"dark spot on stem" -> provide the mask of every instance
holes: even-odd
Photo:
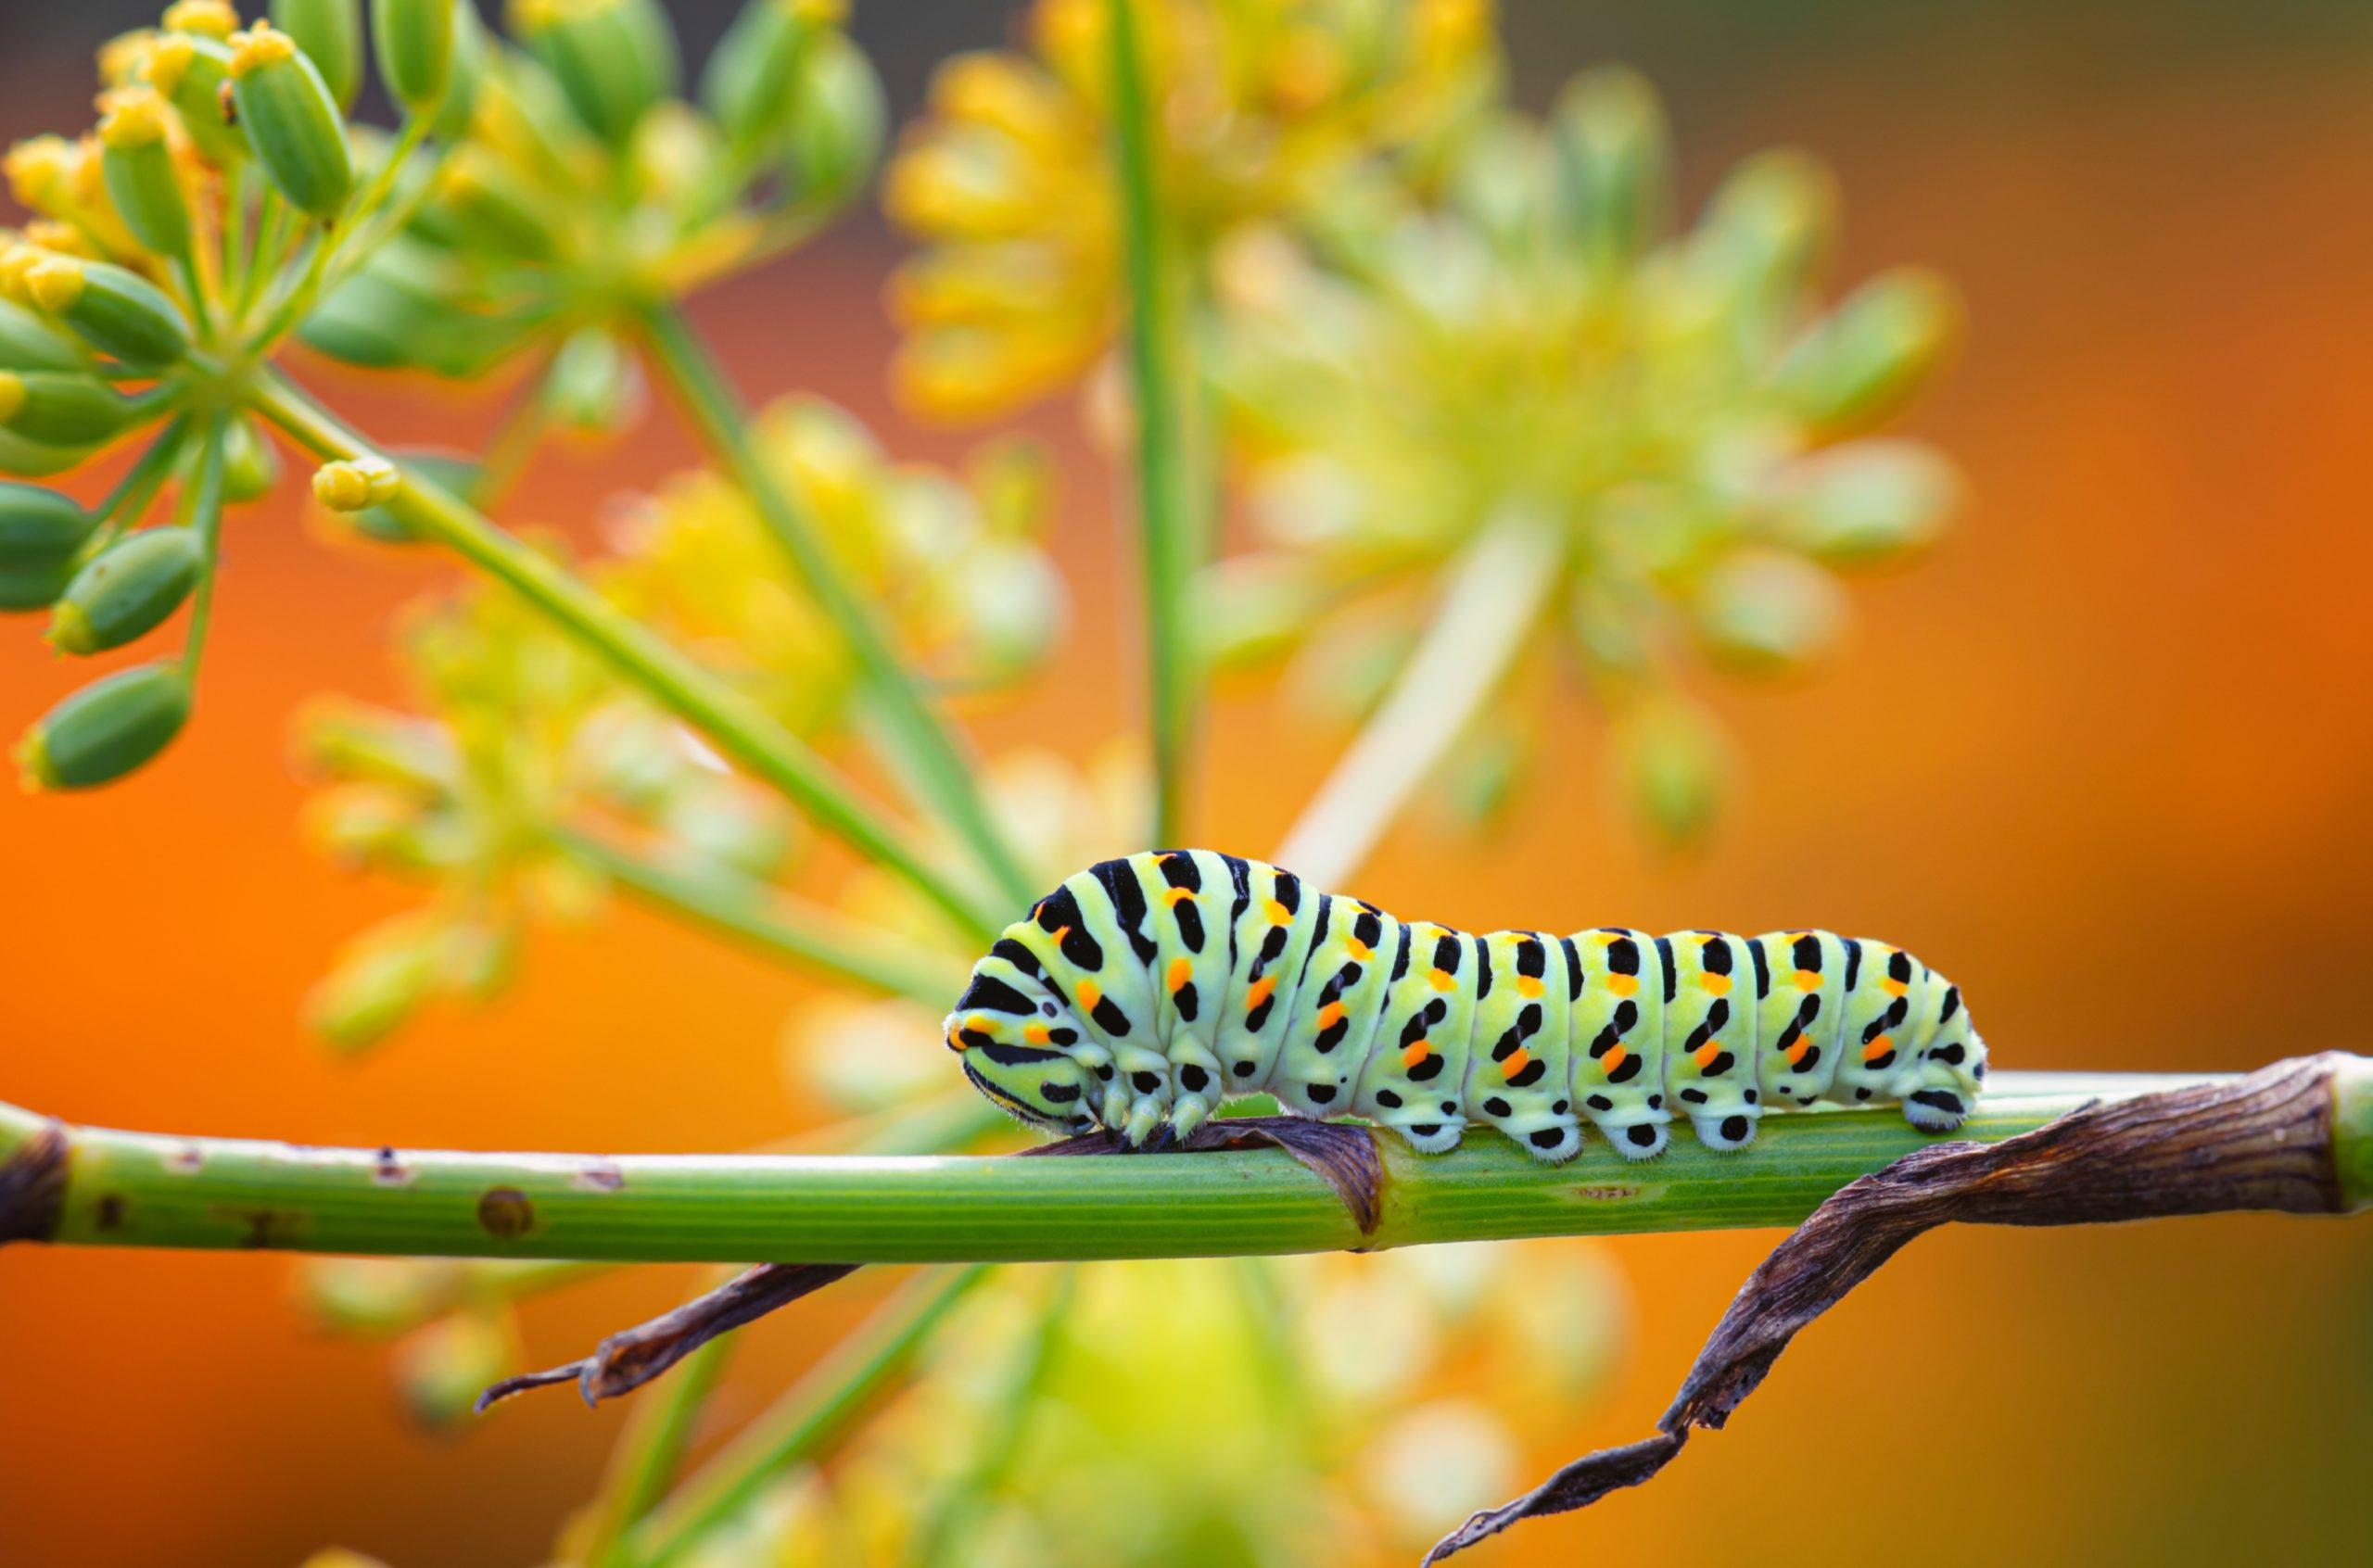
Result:
[[[606,1193],[614,1193],[622,1190],[626,1184],[622,1170],[610,1162],[593,1162],[577,1170],[572,1178],[572,1184],[580,1190]]]
[[[121,1194],[108,1193],[99,1196],[95,1216],[95,1228],[101,1232],[112,1232],[121,1228],[125,1215],[125,1200]]]
[[[477,1208],[477,1220],[482,1229],[498,1239],[508,1240],[523,1235],[532,1228],[536,1220],[532,1204],[523,1192],[514,1187],[497,1187],[489,1190],[480,1199]]]
[[[377,1152],[374,1159],[373,1179],[374,1184],[386,1186],[400,1186],[407,1184],[412,1180],[414,1173],[405,1166],[392,1147],[383,1146]]]

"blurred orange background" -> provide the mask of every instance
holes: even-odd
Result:
[[[1964,360],[1912,422],[1967,469],[1977,507],[1936,557],[1861,594],[1860,644],[1836,675],[1801,690],[1723,692],[1746,780],[1711,851],[1677,866],[1638,850],[1602,795],[1593,725],[1556,737],[1511,829],[1478,852],[1404,826],[1358,884],[1392,909],[1466,924],[1822,925],[1887,933],[1950,967],[2007,1068],[2236,1069],[2331,1046],[2373,1051],[2373,510],[2365,366],[2373,363],[2373,22],[2354,6],[1563,5],[1542,0],[1507,19],[1521,98],[1537,106],[1577,66],[1628,58],[1669,94],[1692,202],[1740,154],[1795,141],[1833,163],[1846,193],[1842,280],[1899,259],[1932,263],[1966,291],[1973,322]],[[286,716],[324,689],[394,699],[385,618],[441,572],[324,548],[286,503],[236,518],[197,725],[136,783],[89,798],[0,801],[0,1097],[82,1122],[318,1142],[729,1151],[795,1127],[776,1035],[801,982],[636,914],[540,942],[511,998],[481,1014],[443,1013],[365,1061],[334,1062],[296,1026],[296,1003],[339,942],[405,895],[341,879],[296,843]],[[2373,1431],[2373,1224],[2229,1218],[2082,1233],[1953,1232],[1924,1240],[1805,1337],[1729,1432],[1704,1438],[1657,1484],[1478,1551],[1478,1565],[1659,1554],[1665,1562],[2361,1561],[2361,1486]],[[621,1412],[529,1399],[455,1440],[418,1436],[394,1408],[382,1351],[307,1330],[280,1259],[12,1248],[0,1255],[0,1562],[283,1565],[335,1541],[408,1565],[532,1564],[594,1484]],[[950,456],[967,443],[897,426],[880,383],[890,335],[876,299],[891,241],[867,218],[793,262],[703,301],[751,390],[818,389],[856,408],[908,454]],[[1064,404],[1033,416],[1071,474],[1056,542],[1078,611],[1067,653],[1029,699],[978,724],[987,748],[1030,740],[1080,756],[1136,715],[1134,577],[1112,536],[1111,480]],[[1625,1240],[1640,1321],[1615,1397],[1574,1420],[1558,1459],[1644,1434],[1739,1280],[1774,1233]],[[1216,715],[1197,838],[1252,853],[1271,846],[1331,759],[1326,743],[1240,698]],[[0,20],[0,138],[82,121],[88,46],[134,16]],[[583,530],[609,494],[688,462],[692,448],[662,410],[625,449],[546,454],[515,515]],[[933,57],[1001,36],[989,8],[876,4],[858,21],[906,109]],[[691,1275],[654,1269],[530,1306],[531,1355],[555,1360],[680,1294]],[[717,1413],[753,1411],[864,1306],[861,1291],[812,1302],[754,1332]],[[493,410],[306,370],[375,434],[468,440]],[[74,681],[13,621],[0,648],[0,727],[13,732]]]

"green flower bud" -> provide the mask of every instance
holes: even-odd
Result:
[[[284,34],[261,21],[233,38],[229,71],[237,118],[266,172],[282,195],[303,211],[323,221],[335,221],[350,196],[355,178],[352,154],[336,101],[316,65]]]
[[[836,32],[818,37],[803,57],[801,77],[793,102],[786,170],[803,200],[835,207],[854,196],[879,159],[887,123],[886,101],[881,81],[862,50],[844,35]]]
[[[362,933],[340,956],[334,969],[313,989],[305,1005],[306,1022],[333,1047],[345,1052],[360,1052],[380,1042],[406,1022],[443,987],[444,934],[441,927],[420,918],[399,918]]]
[[[224,460],[224,499],[234,504],[247,504],[263,498],[276,486],[283,467],[277,451],[250,417],[241,416],[227,426]]]
[[[1863,567],[1903,558],[1929,546],[1948,525],[1963,502],[1963,487],[1952,464],[1932,447],[1913,441],[1868,439],[1817,452],[1792,463],[1777,476],[1773,534],[1782,542],[1838,568]]]
[[[443,228],[461,249],[486,251],[529,260],[549,261],[558,255],[557,232],[566,215],[545,192],[522,175],[514,166],[480,145],[467,144],[457,149],[441,172],[438,189],[422,216]]]
[[[270,0],[269,11],[272,20],[314,63],[340,112],[350,109],[358,97],[363,74],[362,27],[360,0]]]
[[[35,303],[65,322],[90,344],[133,366],[160,367],[180,361],[191,345],[188,328],[173,300],[138,273],[109,263],[53,255],[32,268],[25,276]]]
[[[316,500],[332,512],[354,512],[392,500],[401,488],[401,474],[392,462],[374,454],[324,464],[314,473],[311,487]]]
[[[511,29],[558,82],[578,120],[615,148],[625,147],[646,109],[676,90],[679,62],[673,29],[655,0],[512,0]]]
[[[1284,654],[1309,630],[1326,598],[1304,559],[1289,554],[1241,554],[1213,565],[1198,580],[1198,615],[1202,655],[1215,669],[1229,670],[1256,667]]]
[[[1779,149],[1746,159],[1721,183],[1690,244],[1692,270],[1713,289],[1723,310],[1759,329],[1802,297],[1829,247],[1836,219],[1837,200],[1834,178],[1821,164],[1803,153]]]
[[[428,325],[418,301],[397,283],[368,269],[341,283],[315,306],[300,327],[298,336],[309,347],[340,361],[370,369],[393,369],[412,364],[419,339],[412,328]]]
[[[13,301],[0,298],[0,370],[79,372],[90,369],[87,355],[76,343],[38,314]]]
[[[449,1430],[474,1414],[477,1396],[489,1385],[518,1369],[517,1345],[507,1313],[479,1310],[454,1314],[427,1325],[405,1340],[396,1351],[397,1377],[404,1403],[412,1419],[430,1431]]]
[[[372,0],[372,28],[380,75],[390,96],[412,115],[425,115],[439,107],[452,76],[458,0]]]
[[[92,375],[51,372],[0,372],[0,428],[36,443],[52,447],[91,447],[110,439],[139,417],[139,407]]]
[[[25,478],[42,478],[63,473],[81,465],[92,455],[90,447],[64,447],[28,439],[0,428],[0,473]]]
[[[448,1306],[453,1295],[454,1264],[439,1259],[342,1258],[305,1258],[296,1278],[298,1300],[319,1327],[336,1334],[380,1336],[410,1329]],[[328,1567],[318,1556],[304,1568]]]
[[[1843,590],[1827,571],[1797,556],[1776,550],[1744,550],[1715,563],[1697,584],[1690,607],[1698,638],[1716,660],[1745,674],[1777,675],[1806,669],[1834,651],[1844,631],[1848,613]]]
[[[630,422],[641,398],[635,355],[611,333],[597,324],[576,331],[558,349],[541,392],[556,424],[582,435],[607,435],[618,431]]]
[[[1779,391],[1789,406],[1824,436],[1849,434],[1875,426],[1901,408],[1948,355],[1958,334],[1961,313],[1957,296],[1942,279],[1923,269],[1903,268],[1877,276],[1855,292],[1794,348],[1781,368]]]
[[[784,131],[793,96],[793,84],[803,54],[823,27],[837,19],[843,7],[830,0],[749,0],[709,57],[699,87],[700,101],[725,131],[739,152],[768,145]]]
[[[107,95],[108,110],[98,126],[104,183],[116,209],[141,246],[160,255],[186,259],[190,254],[192,233],[190,209],[167,138],[168,110],[163,97],[152,89],[117,90]]]
[[[158,627],[180,607],[205,575],[205,549],[195,529],[185,526],[163,526],[134,533],[122,538],[82,565],[55,605],[48,640],[59,652],[87,656],[121,647]]]
[[[488,42],[474,0],[453,0],[453,29],[448,82],[438,106],[432,131],[441,141],[457,141],[469,131],[478,87],[487,68]]]
[[[15,752],[27,790],[69,790],[99,787],[120,779],[152,761],[178,734],[190,715],[191,693],[185,673],[177,660],[139,665],[113,674],[65,698],[31,729]]]
[[[54,602],[74,573],[76,556],[96,525],[96,520],[71,499],[40,487],[0,481],[0,612],[42,609]]]
[[[1667,219],[1672,160],[1668,129],[1657,95],[1643,79],[1631,70],[1608,68],[1579,77],[1560,97],[1551,126],[1559,221],[1569,240],[1594,269],[1611,269],[1631,263],[1657,242]]]
[[[1632,702],[1613,724],[1611,753],[1618,792],[1633,816],[1659,845],[1669,849],[1686,849],[1701,841],[1718,816],[1727,755],[1719,735],[1701,710],[1677,694],[1658,693]]]
[[[201,158],[215,169],[229,168],[252,151],[246,131],[227,114],[224,90],[229,82],[230,47],[218,37],[170,32],[159,40],[149,57],[146,72],[149,84],[171,103]]]

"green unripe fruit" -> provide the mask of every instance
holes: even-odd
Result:
[[[217,170],[230,167],[252,151],[245,129],[234,122],[226,113],[223,91],[229,81],[230,50],[225,43],[210,36],[170,32],[159,40],[149,57],[146,72],[149,84],[164,95],[175,110],[201,158]]]
[[[453,0],[453,35],[449,82],[437,108],[432,133],[442,141],[457,141],[468,132],[479,84],[487,66],[487,40],[474,0]]]
[[[133,366],[160,367],[180,361],[191,344],[187,326],[173,300],[142,276],[114,264],[52,256],[35,264],[25,278],[36,304],[74,329],[86,342]]]
[[[844,34],[832,33],[818,37],[804,56],[793,106],[788,168],[802,200],[838,206],[855,195],[878,160],[887,124],[886,101],[881,81],[861,49]]]
[[[391,97],[415,116],[429,113],[442,102],[451,78],[455,44],[457,0],[373,0],[372,23],[380,75]]]
[[[784,130],[793,98],[791,88],[801,56],[818,32],[829,8],[805,0],[749,0],[707,60],[699,87],[700,99],[740,151],[767,144]]]
[[[0,429],[43,446],[70,448],[95,446],[115,436],[138,417],[137,406],[92,375],[51,372],[0,372]]]
[[[237,505],[258,500],[273,489],[283,470],[279,455],[250,418],[243,416],[231,424],[226,430],[223,479],[225,499]]]
[[[13,301],[0,297],[0,370],[79,372],[89,369],[88,358],[77,344],[44,319]]]
[[[147,529],[121,539],[80,568],[55,606],[48,641],[61,652],[86,656],[121,647],[158,627],[180,607],[205,575],[205,552],[195,530],[184,525]]]
[[[192,228],[190,210],[167,138],[168,111],[163,97],[153,90],[119,90],[106,96],[111,106],[99,126],[103,178],[111,202],[141,246],[160,255],[186,259],[190,255]]]
[[[641,393],[634,354],[612,334],[597,325],[581,328],[565,341],[556,354],[541,393],[553,418],[560,426],[586,435],[615,433],[628,423]]]
[[[1825,436],[1869,429],[1897,411],[1948,356],[1957,332],[1961,313],[1955,293],[1940,278],[1921,269],[1904,268],[1875,277],[1846,300],[1790,352],[1780,372],[1781,391],[1792,409]]]
[[[362,75],[362,30],[360,0],[271,0],[269,10],[272,20],[314,63],[340,112],[350,109],[359,95]]]
[[[1611,268],[1632,260],[1656,242],[1664,223],[1671,177],[1669,140],[1661,107],[1649,84],[1630,70],[1595,70],[1577,80],[1561,97],[1551,126],[1558,214],[1568,239],[1594,267]]]
[[[238,120],[263,168],[281,194],[301,210],[324,222],[334,221],[343,209],[355,183],[352,156],[337,106],[319,69],[284,34],[262,22],[234,37],[228,68]]]
[[[178,661],[138,665],[106,677],[65,698],[30,730],[15,752],[26,788],[44,790],[83,790],[109,784],[142,767],[164,750],[185,726],[191,708],[190,686]]]
[[[40,487],[0,481],[0,611],[41,610],[55,601],[73,575],[76,556],[95,526],[96,520],[70,499]]]
[[[65,447],[28,439],[5,429],[0,429],[0,473],[25,478],[42,478],[63,473],[80,465],[91,455],[89,447]]]
[[[615,148],[625,148],[646,109],[676,89],[679,61],[672,28],[654,0],[515,0],[511,8],[512,31],[556,79],[579,121]]]

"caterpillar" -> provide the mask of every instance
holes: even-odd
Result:
[[[1662,1153],[1676,1109],[1708,1148],[1745,1148],[1767,1110],[1892,1102],[1922,1131],[1951,1131],[1970,1113],[1986,1071],[1986,1052],[1956,987],[1899,947],[1807,929],[1745,937],[1699,929],[1661,936],[1613,926],[1562,935],[1518,929],[1475,935],[1430,922],[1402,922],[1364,900],[1313,891],[1286,869],[1207,850],[1172,850],[1104,861],[1070,878],[1005,930],[975,966],[944,1034],[975,1088],[1024,1122],[1067,1133],[1108,1128],[1139,1149],[1187,1136],[1225,1100],[1266,1092],[1290,1115],[1354,1115],[1391,1129],[1421,1153],[1447,1152],[1479,1120],[1550,1164],[1579,1153],[1585,1119],[1633,1160]]]

